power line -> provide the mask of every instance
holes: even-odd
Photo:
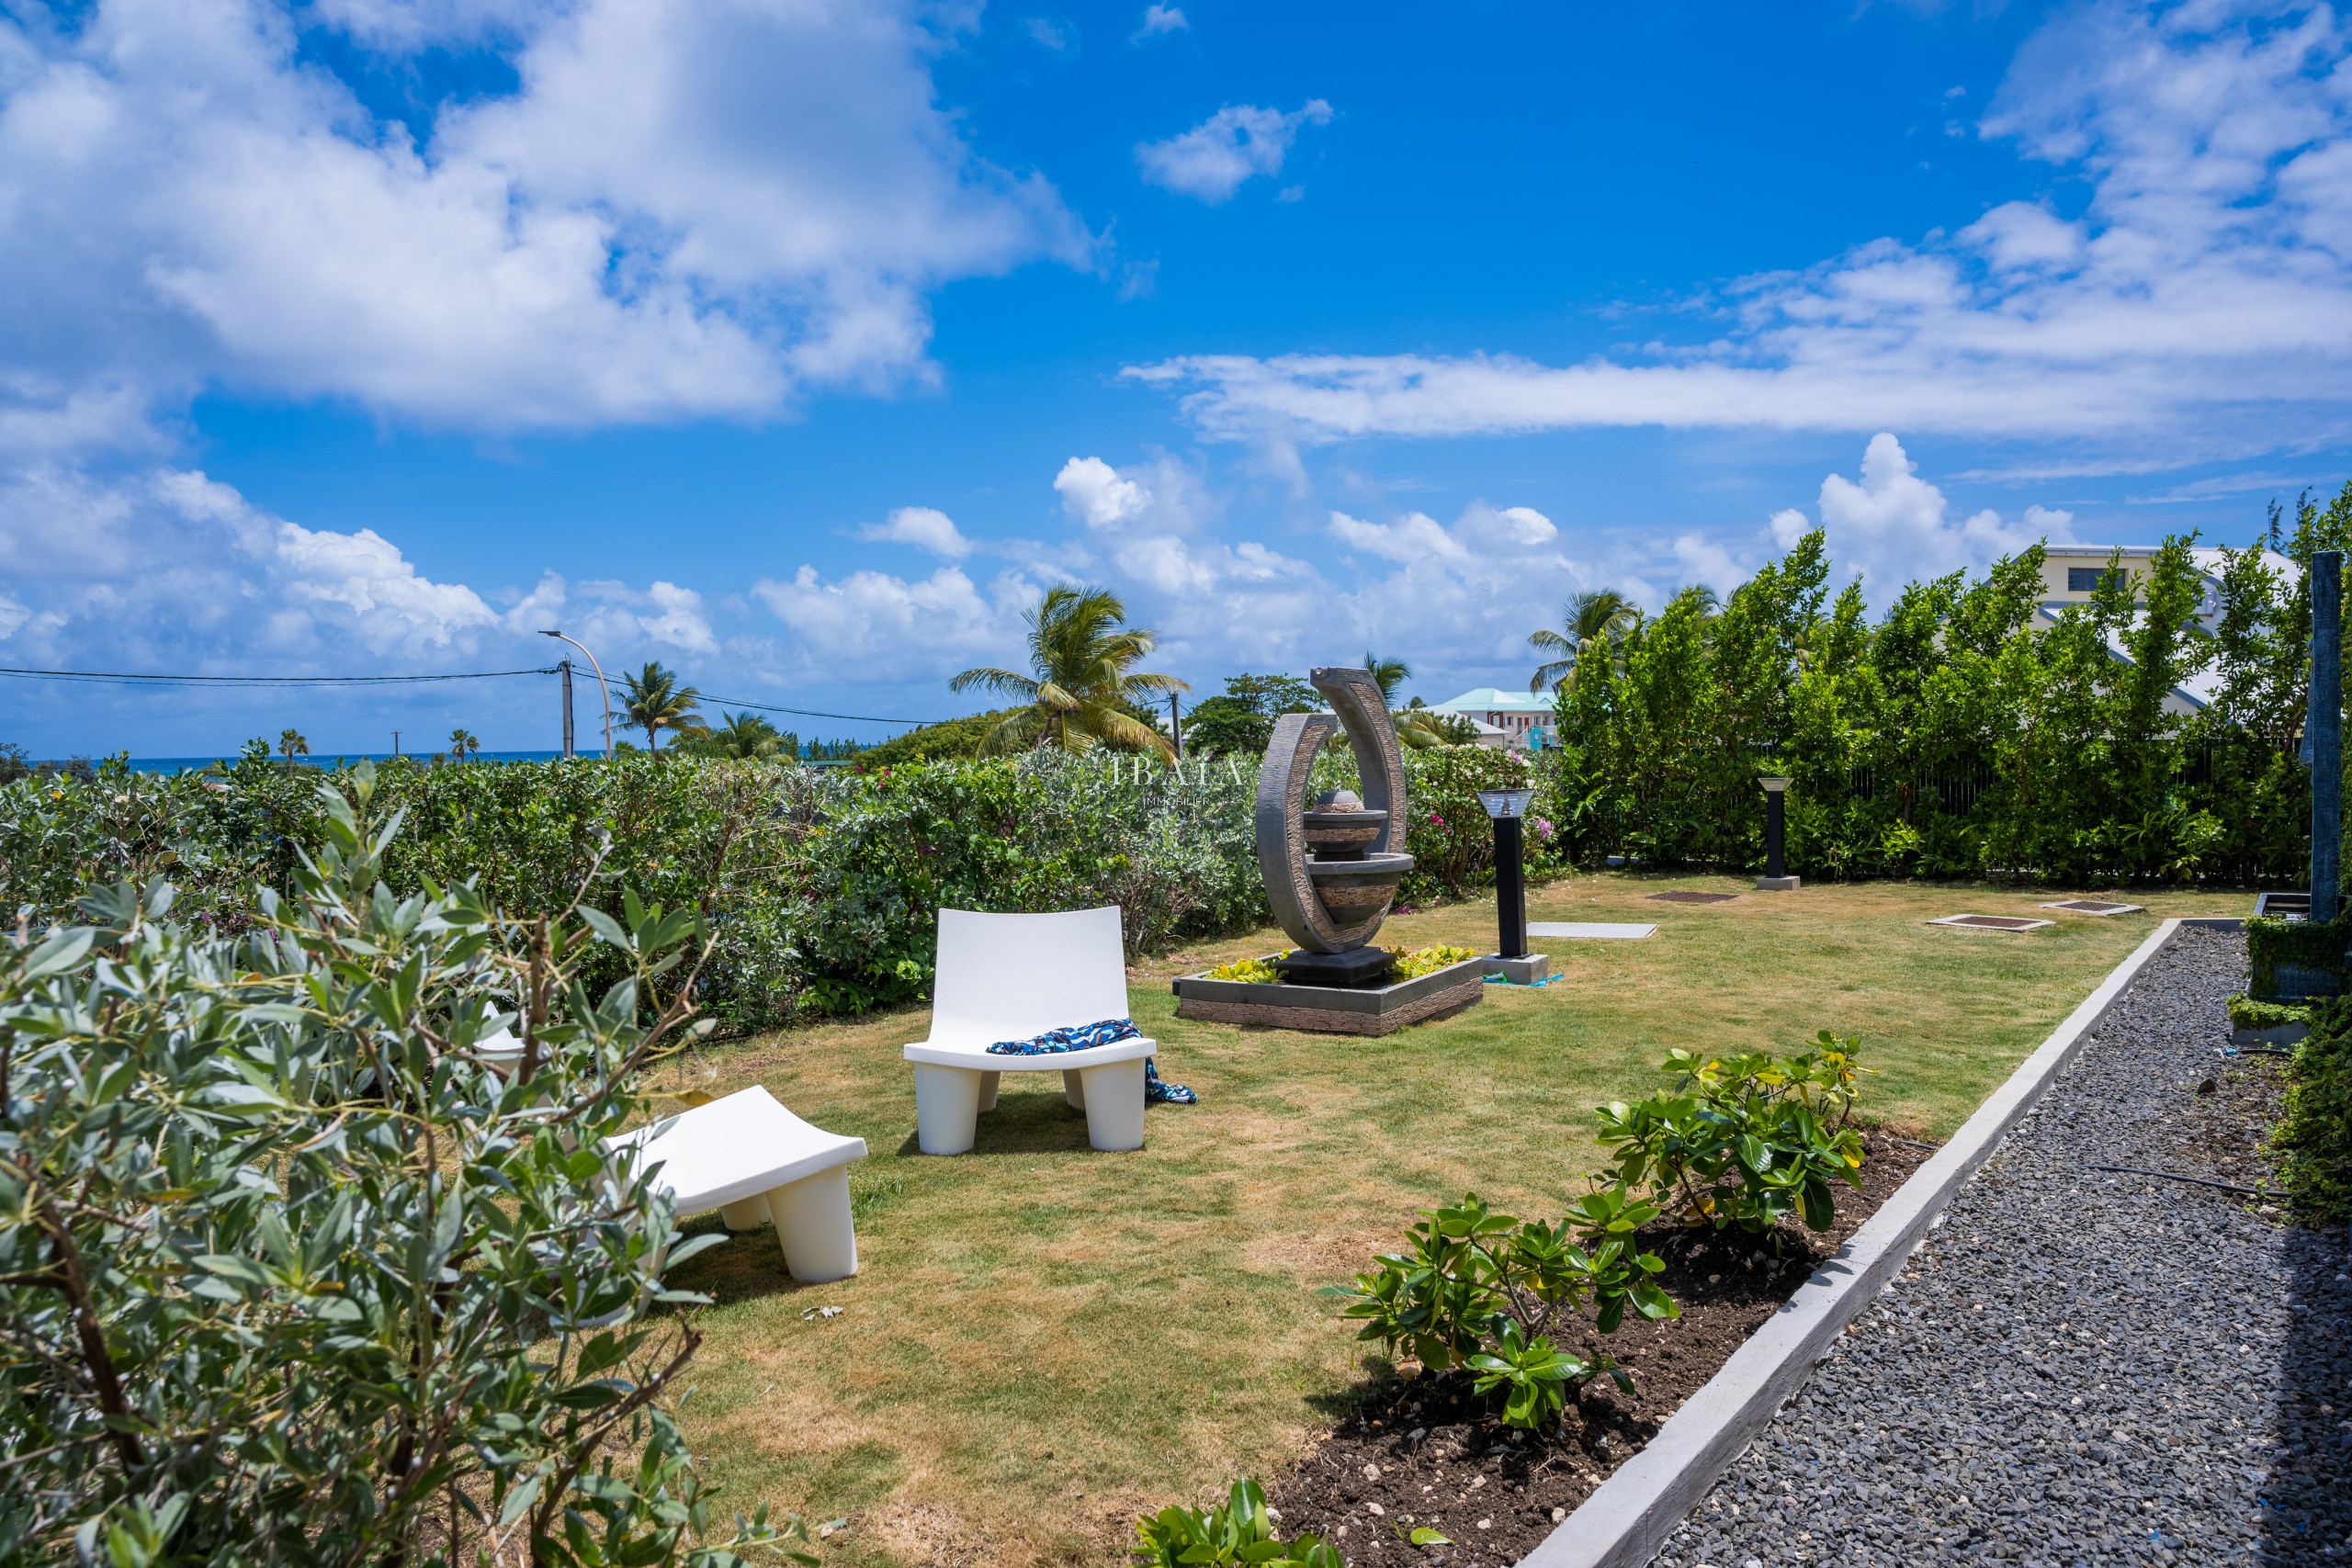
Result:
[[[510,671],[441,674],[374,676],[226,676],[76,671],[0,667],[0,678],[159,686],[212,684],[236,684],[253,686],[283,686],[418,683],[560,673],[560,666]],[[735,701],[716,696],[707,699],[722,706],[798,716],[914,727],[922,727],[950,721],[909,719],[851,715]]]
[[[258,676],[159,675],[0,668],[0,677],[148,685],[235,684],[269,686],[415,683],[557,673],[555,667],[499,671],[421,675],[366,676]]]
[[[939,720],[914,720],[877,717],[874,716],[856,716],[732,701],[722,697],[706,695],[706,700],[723,707],[733,707],[808,716],[818,716],[860,722],[869,722],[916,727],[925,727],[952,721]]]

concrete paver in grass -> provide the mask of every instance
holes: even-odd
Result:
[[[1560,940],[1637,940],[1652,936],[1658,928],[1650,923],[1568,922],[1530,922],[1526,929],[1531,938]]]

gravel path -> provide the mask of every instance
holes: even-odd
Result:
[[[1771,1568],[1808,1562],[1905,1564],[1973,1557],[2031,1563],[2352,1563],[2352,1297],[2344,1233],[2285,1229],[2223,1191],[2086,1170],[2092,1163],[2252,1177],[2246,1126],[2276,1094],[2267,1058],[2223,1060],[2223,998],[2244,984],[2244,937],[2190,928],[2146,969],[2068,1072],[1955,1201],[1895,1282],[1859,1319],[1796,1398],[1722,1479],[1655,1561],[1659,1568]]]

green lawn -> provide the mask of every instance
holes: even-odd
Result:
[[[824,1546],[829,1562],[846,1563],[1120,1563],[1138,1509],[1206,1497],[1238,1473],[1269,1474],[1300,1451],[1364,1367],[1319,1287],[1343,1280],[1395,1241],[1415,1209],[1473,1188],[1525,1213],[1552,1214],[1597,1162],[1590,1108],[1651,1090],[1666,1048],[1791,1047],[1824,1028],[1863,1038],[1871,1111],[1931,1138],[1951,1130],[2165,914],[2246,914],[2249,895],[2130,894],[2151,912],[2103,919],[2057,914],[2055,928],[2019,935],[1927,927],[1946,913],[2027,914],[2065,894],[1875,885],[1764,896],[1728,879],[1608,874],[1557,884],[1530,897],[1532,919],[1656,921],[1647,942],[1540,942],[1564,977],[1541,989],[1490,987],[1478,1008],[1380,1041],[1179,1021],[1166,979],[1228,957],[1275,950],[1279,933],[1187,949],[1131,974],[1133,1016],[1159,1041],[1162,1076],[1197,1089],[1200,1106],[1152,1108],[1143,1151],[1093,1154],[1055,1075],[1012,1076],[971,1156],[927,1159],[914,1151],[912,1079],[897,1049],[927,1032],[922,1011],[765,1037],[664,1074],[664,1087],[727,1092],[757,1081],[810,1122],[867,1139],[873,1156],[852,1170],[863,1271],[833,1286],[795,1287],[769,1233],[743,1236],[682,1267],[673,1282],[715,1295],[684,1423],[729,1508],[757,1501],[852,1525]],[[1384,945],[1495,945],[1490,902],[1393,919]],[[1667,887],[1745,892],[1737,902],[1700,908],[1645,901]]]

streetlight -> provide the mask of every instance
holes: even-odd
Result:
[[[609,689],[599,665],[592,652],[582,644],[558,630],[545,630],[540,634],[557,638],[577,649],[590,660],[591,664],[598,678],[603,696],[605,714],[605,754],[607,761],[613,756],[612,720]]]
[[[1784,857],[1785,831],[1785,795],[1793,781],[1786,777],[1763,777],[1758,782],[1768,795],[1767,849],[1768,863],[1765,875],[1758,879],[1758,890],[1775,891],[1795,891],[1801,886],[1801,877],[1785,874]]]
[[[1499,944],[1499,952],[1485,959],[1485,972],[1523,984],[1539,981],[1548,975],[1548,955],[1530,953],[1527,948],[1523,868],[1523,818],[1534,792],[1530,787],[1477,790],[1477,797],[1494,824]]]

